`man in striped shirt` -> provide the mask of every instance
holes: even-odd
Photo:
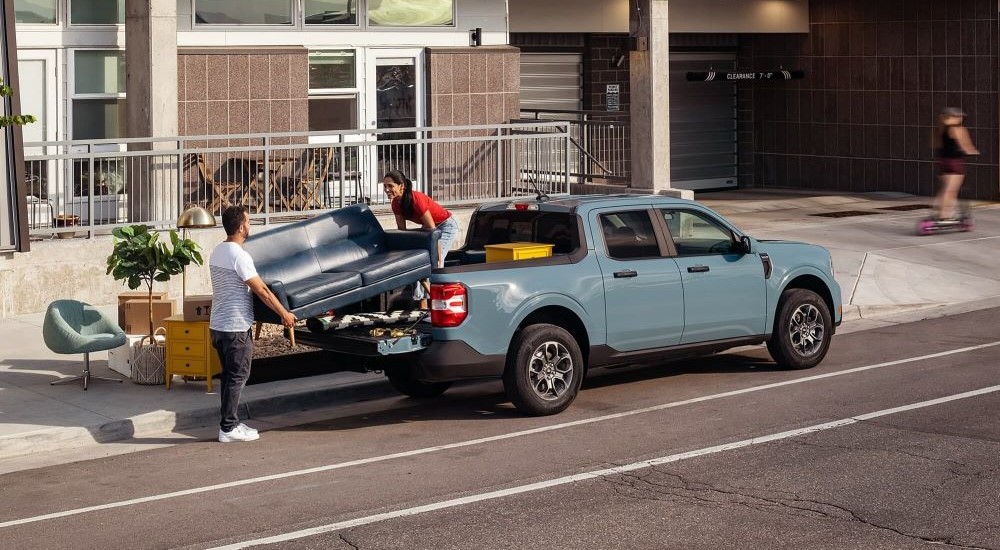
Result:
[[[240,395],[250,374],[252,355],[252,343],[251,328],[254,323],[252,291],[281,318],[283,326],[293,329],[296,317],[286,310],[258,275],[251,257],[243,248],[243,244],[250,235],[250,223],[245,207],[231,205],[222,213],[222,222],[228,238],[214,249],[209,261],[213,293],[210,326],[212,342],[219,355],[222,368],[220,389],[221,403],[221,420],[218,438],[220,442],[251,441],[259,438],[258,431],[240,422],[238,415]]]

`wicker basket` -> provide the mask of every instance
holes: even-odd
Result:
[[[164,327],[160,327],[155,330],[153,335],[144,337],[138,342],[132,365],[131,378],[134,383],[144,385],[160,385],[165,384],[165,368],[166,348],[165,341],[157,338],[157,336],[166,334]]]

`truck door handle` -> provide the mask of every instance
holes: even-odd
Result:
[[[710,270],[709,266],[701,265],[692,266],[687,268],[688,273],[700,273],[709,272]]]
[[[634,278],[638,276],[637,272],[633,270],[626,270],[613,273],[615,279],[626,278]]]

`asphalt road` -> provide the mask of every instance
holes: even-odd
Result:
[[[776,371],[760,348],[665,365],[594,372],[575,404],[560,416],[528,419],[515,413],[495,382],[463,385],[430,403],[398,398],[375,410],[363,402],[349,406],[334,418],[265,431],[258,442],[226,445],[207,441],[0,476],[0,548],[212,548],[267,543],[276,548],[914,548],[926,547],[1000,548],[1000,338],[996,322],[1000,309],[983,311],[837,336],[827,361],[810,371]]]

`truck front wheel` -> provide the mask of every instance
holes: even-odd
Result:
[[[582,382],[584,370],[583,358],[577,342],[571,334],[559,326],[548,324],[535,324],[522,329],[514,338],[508,358],[503,380],[507,396],[518,410],[526,414],[537,416],[556,414],[567,408],[575,399]]]
[[[794,288],[785,291],[780,298],[773,332],[771,338],[767,343],[767,347],[772,357],[780,367],[791,369],[801,369],[810,368],[820,363],[827,353],[832,338],[833,324],[829,308],[824,300],[814,292],[806,289]]]
[[[436,383],[419,381],[414,378],[410,369],[406,368],[397,367],[395,368],[387,369],[385,373],[391,385],[399,392],[410,397],[417,398],[431,398],[440,396],[451,386],[451,382],[438,382]]]

